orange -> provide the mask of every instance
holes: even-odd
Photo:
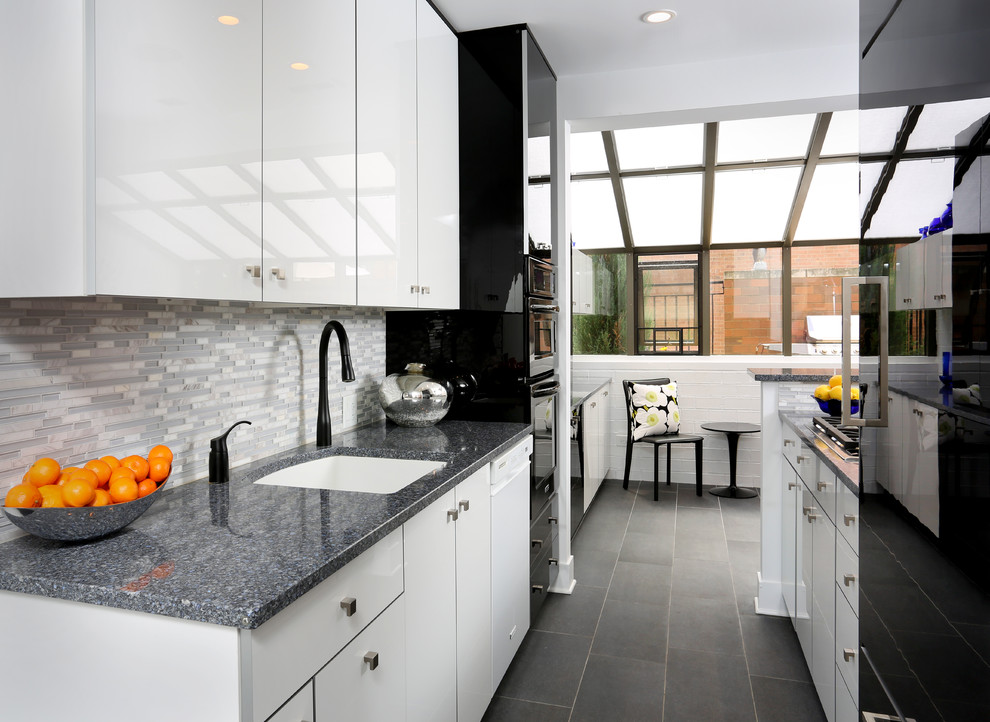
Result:
[[[135,473],[135,480],[139,482],[145,479],[148,475],[149,465],[148,461],[142,457],[137,455],[132,455],[121,459],[122,466],[129,468]]]
[[[163,457],[155,457],[150,460],[148,478],[155,482],[160,482],[165,480],[168,476],[170,472],[170,463]]]
[[[32,484],[19,484],[12,487],[8,492],[5,498],[5,506],[12,507],[32,508],[42,506],[43,502],[43,498],[37,487]]]
[[[109,483],[111,483],[118,478],[128,478],[135,481],[135,475],[134,471],[127,467],[121,466],[111,472]]]
[[[66,507],[84,507],[90,504],[95,497],[95,487],[84,477],[80,478],[78,475],[82,473],[82,469],[62,485],[62,494]]]
[[[147,459],[150,461],[155,458],[166,458],[170,465],[173,460],[173,453],[169,447],[164,445],[156,445],[149,451]]]
[[[37,487],[55,483],[59,478],[61,470],[60,465],[53,459],[46,457],[37,460],[28,471],[28,481]]]
[[[138,483],[137,492],[138,498],[142,498],[154,492],[157,488],[156,482],[149,478]]]
[[[56,484],[39,487],[39,491],[43,498],[42,507],[46,508],[57,507],[64,507],[65,505],[62,494],[62,487]]]
[[[118,477],[110,482],[109,493],[113,503],[120,503],[132,501],[138,498],[138,485],[135,480],[125,477]]]
[[[67,481],[71,476],[73,472],[79,470],[79,467],[70,466],[62,468],[60,476],[56,483],[60,485]]]
[[[96,475],[98,482],[98,486],[104,486],[108,483],[112,470],[111,466],[106,462],[98,459],[94,459],[86,463],[84,468],[90,470]]]
[[[112,504],[112,500],[108,491],[103,488],[98,488],[95,493],[94,499],[90,506],[104,506]]]
[[[99,486],[99,482],[96,473],[89,469],[84,468],[74,471],[68,478],[67,483],[76,480],[82,480],[89,484],[94,491]]]
[[[111,455],[107,455],[99,458],[99,460],[104,462],[108,464],[112,470],[120,467],[120,461],[115,456]]]

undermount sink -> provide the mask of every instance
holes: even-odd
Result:
[[[306,462],[276,471],[253,482],[259,484],[339,491],[381,494],[392,494],[427,475],[442,469],[447,462],[340,455],[334,455]]]

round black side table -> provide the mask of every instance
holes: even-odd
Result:
[[[736,464],[738,439],[741,434],[760,432],[760,426],[753,424],[741,422],[714,422],[700,425],[702,429],[726,434],[729,454],[729,460],[730,482],[729,486],[715,487],[708,492],[719,497],[734,498],[754,498],[759,494],[755,489],[736,486]]]

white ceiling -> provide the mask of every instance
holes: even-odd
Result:
[[[834,0],[830,2],[810,2],[803,0],[577,0],[433,0],[457,31],[524,23],[528,24],[558,77],[690,63],[787,52],[842,44],[849,37],[849,17],[856,17],[857,0]],[[639,19],[646,11],[672,8],[678,15],[671,23],[650,26]]]

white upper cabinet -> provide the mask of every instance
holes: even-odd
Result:
[[[420,287],[419,308],[457,308],[459,304],[459,188],[458,45],[456,37],[426,0],[417,0],[417,49],[418,206],[417,283]]]
[[[263,139],[262,162],[252,164],[248,170],[263,189],[262,224],[264,259],[262,264],[263,294],[266,301],[320,304],[352,304],[356,303],[355,118],[354,0],[282,0],[264,3],[263,63],[264,67]]]
[[[0,171],[0,297],[66,296],[87,294],[86,227],[87,147],[87,60],[85,3],[57,2],[0,2],[0,94],[7,110],[0,115],[0,133],[5,141]]]
[[[357,273],[358,303],[367,306],[416,306],[418,291],[411,290],[417,285],[417,181],[416,74],[416,0],[361,0],[357,9],[357,168],[358,258]]]
[[[251,168],[260,161],[262,102],[262,0],[173,0],[164,4],[129,0],[95,0],[96,219],[95,290],[99,294],[261,300],[262,279],[246,269],[260,265],[262,256],[262,186]]]

